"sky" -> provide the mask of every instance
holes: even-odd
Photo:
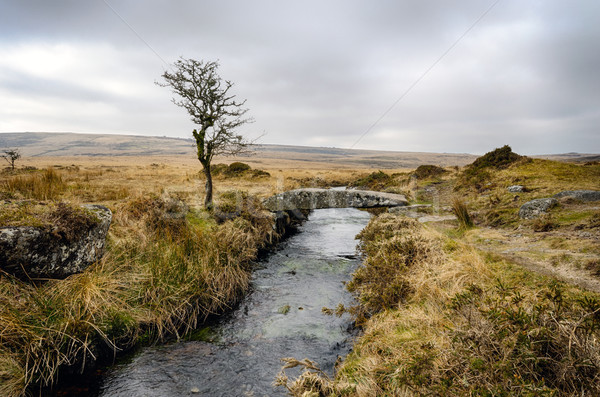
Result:
[[[191,138],[192,123],[186,111],[170,102],[175,94],[155,84],[179,57],[220,62],[219,76],[234,83],[233,94],[245,103],[254,122],[241,127],[239,132],[262,143],[363,149],[481,154],[508,143],[519,154],[600,153],[600,3],[596,0],[317,0],[0,0],[0,141],[2,132],[62,132],[130,134]]]

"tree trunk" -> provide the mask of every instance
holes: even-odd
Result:
[[[203,170],[206,178],[205,191],[205,200],[204,205],[207,210],[211,210],[213,207],[213,187],[211,170],[210,163],[208,164],[203,164]]]

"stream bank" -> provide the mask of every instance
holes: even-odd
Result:
[[[354,326],[349,316],[337,317],[323,314],[321,308],[352,304],[352,296],[345,289],[343,282],[348,281],[360,262],[356,254],[356,236],[368,223],[370,216],[367,212],[351,209],[315,210],[305,222],[298,227],[298,232],[279,244],[277,250],[257,264],[252,276],[250,292],[233,311],[219,322],[199,340],[175,343],[170,345],[144,348],[137,354],[109,370],[93,390],[88,391],[88,396],[117,397],[136,395],[159,396],[204,395],[209,396],[263,396],[286,395],[284,388],[274,388],[272,384],[282,365],[281,359],[290,356],[305,357],[319,362],[324,370],[332,374],[337,358],[344,357],[350,350]]]

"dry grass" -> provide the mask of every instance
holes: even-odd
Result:
[[[538,395],[593,396],[599,394],[600,366],[600,297],[571,288],[529,273],[493,256],[485,257],[461,239],[451,238],[400,217],[388,215],[379,216],[362,233],[363,250],[368,254],[364,267],[357,272],[350,286],[357,292],[362,308],[353,312],[373,314],[364,324],[364,332],[341,367],[335,379],[330,379],[320,373],[315,363],[289,362],[306,367],[304,374],[293,380],[287,379],[284,372],[277,380],[295,396],[392,396],[437,395],[525,396]],[[407,252],[399,241],[420,241],[420,255],[408,255],[417,260],[406,262]],[[398,278],[402,281],[402,299],[381,299],[392,296],[387,292],[394,287]],[[388,282],[377,282],[377,277],[362,277],[376,267]]]
[[[225,312],[247,290],[250,271],[249,264],[260,248],[275,238],[271,217],[261,211],[255,200],[252,214],[242,207],[236,218],[217,224],[211,214],[194,208],[197,178],[187,185],[185,175],[177,175],[169,168],[135,166],[115,173],[104,167],[94,171],[73,167],[50,171],[66,186],[58,195],[58,199],[79,202],[102,198],[107,199],[100,202],[110,206],[114,215],[104,258],[83,272],[63,280],[31,285],[15,279],[6,274],[0,274],[0,396],[22,396],[31,385],[51,385],[65,368],[80,370],[141,342],[146,343],[184,335],[196,327],[210,315]],[[28,222],[40,216],[37,207],[45,209],[44,215],[56,226],[56,220],[72,219],[72,213],[65,204],[46,203],[30,205],[17,221]],[[183,182],[175,188],[178,197],[168,197],[163,186],[157,187],[161,183]],[[127,199],[118,195],[107,198],[104,187],[110,185],[117,191],[127,191]],[[49,171],[36,171],[22,178],[43,178]],[[32,191],[24,189],[14,196],[26,199]],[[153,169],[163,170],[153,177]],[[145,178],[155,180],[146,186]],[[130,195],[139,189],[140,195]]]
[[[72,276],[62,281],[54,281],[39,285],[29,285],[4,275],[0,280],[0,340],[2,344],[0,375],[3,379],[4,396],[20,396],[26,385],[37,384],[43,386],[52,384],[65,366],[84,368],[104,356],[114,354],[141,341],[150,342],[173,336],[178,337],[192,330],[209,315],[224,312],[247,289],[249,277],[248,262],[254,258],[268,231],[258,229],[248,221],[237,219],[220,225],[183,223],[177,234],[156,234],[151,230],[130,229],[143,223],[154,224],[146,220],[131,220],[121,215],[115,228],[123,234],[112,241],[102,262],[80,274]],[[136,239],[143,234],[145,239]]]
[[[459,224],[459,228],[465,230],[473,227],[474,225],[470,215],[466,204],[461,200],[455,197],[452,202],[452,211],[457,218]]]
[[[0,184],[1,189],[1,193],[0,197],[9,198],[17,197],[21,198],[43,200],[52,200],[57,198],[66,190],[66,185],[62,178],[61,174],[56,172],[51,166],[42,172],[15,176],[10,177]]]
[[[190,331],[209,314],[224,311],[242,294],[248,283],[248,263],[261,244],[273,238],[269,221],[253,210],[257,199],[291,188],[345,185],[379,171],[371,168],[355,169],[323,163],[254,158],[242,159],[256,169],[267,171],[271,177],[251,178],[215,177],[216,203],[224,215],[218,223],[202,209],[204,182],[195,158],[167,157],[141,157],[49,158],[23,159],[23,163],[41,169],[0,174],[1,198],[17,199],[58,200],[75,203],[92,202],[109,206],[114,214],[106,257],[87,271],[62,282],[31,286],[4,275],[0,277],[0,395],[20,396],[29,384],[50,384],[65,365],[80,368],[139,342],[148,342]],[[503,395],[489,385],[501,385],[515,395],[526,395],[527,388],[540,387],[539,396],[552,387],[567,396],[574,384],[561,383],[560,379],[595,379],[593,374],[581,375],[578,369],[596,368],[596,336],[593,298],[576,290],[560,289],[565,298],[559,311],[546,279],[535,277],[493,257],[486,258],[463,242],[477,230],[449,237],[400,218],[385,214],[363,232],[363,249],[368,255],[367,266],[359,271],[351,286],[359,295],[362,305],[352,310],[364,324],[364,334],[334,380],[325,378],[313,362],[297,362],[309,370],[300,379],[285,381],[295,395],[374,395]],[[491,170],[485,197],[467,187],[458,188],[475,212],[495,209],[497,224],[512,224],[514,212],[523,201],[556,193],[561,190],[600,189],[600,167],[576,165],[534,160],[517,163],[503,170]],[[445,173],[441,178],[414,181],[403,169],[385,171],[394,176],[386,190],[410,193],[413,198],[443,206],[451,203],[456,172]],[[522,340],[550,347],[569,359],[549,373],[563,372],[566,376],[544,377],[542,387],[523,352],[534,354]],[[565,203],[552,218],[560,225],[574,222],[586,231],[594,229],[596,212],[576,219]],[[484,371],[480,363],[489,356],[502,365],[501,370]],[[524,184],[529,190],[516,198],[505,188],[513,184]],[[523,368],[519,382],[502,375]],[[561,350],[568,335],[576,345],[572,350]],[[524,312],[522,325],[507,316]],[[479,347],[487,356],[468,355]],[[534,339],[549,332],[555,339]],[[460,374],[466,374],[470,390],[461,379]],[[588,244],[580,249],[597,250]],[[503,337],[507,344],[496,344]]]
[[[36,225],[42,213],[52,214],[57,202],[104,204],[114,212],[105,257],[83,273],[59,282],[29,285],[5,275],[0,276],[0,363],[1,395],[20,396],[28,385],[50,385],[66,367],[81,369],[140,342],[145,343],[183,334],[194,328],[209,315],[227,310],[247,289],[249,273],[248,262],[261,246],[274,240],[271,218],[260,211],[260,204],[254,196],[265,197],[288,188],[345,184],[369,171],[312,167],[312,169],[292,168],[293,163],[279,160],[273,162],[247,161],[253,168],[266,170],[272,175],[250,178],[215,176],[216,205],[223,215],[218,225],[211,215],[201,211],[205,184],[196,159],[148,157],[144,158],[77,157],[71,158],[48,157],[22,160],[30,169],[0,174],[3,198],[12,201],[4,207],[16,206],[19,210],[10,214],[12,224]]]
[[[14,178],[38,178],[50,167],[62,179],[64,188],[46,199],[56,199],[74,202],[89,202],[110,205],[126,200],[130,197],[148,194],[160,195],[164,193],[182,198],[192,207],[201,207],[204,190],[204,179],[198,159],[180,156],[114,157],[40,157],[23,159],[23,164],[38,169],[18,171],[17,175],[6,173],[0,173],[0,187]],[[264,159],[257,156],[240,159],[254,170],[267,171],[271,176],[254,177],[250,174],[241,178],[232,178],[225,175],[214,175],[215,187],[215,197],[220,193],[232,190],[240,190],[257,197],[266,197],[282,191],[302,187],[317,187],[346,185],[359,178],[367,175],[374,170],[368,167],[353,168],[331,164],[280,159]],[[31,194],[24,195],[15,190],[11,197],[3,198],[30,198]],[[239,159],[217,158],[214,163],[230,163]],[[388,172],[408,171],[403,169]],[[6,193],[4,187],[0,191]]]
[[[523,159],[504,169],[486,169],[487,174],[477,190],[472,183],[459,182],[455,188],[466,199],[471,203],[475,210],[494,212],[489,221],[495,222],[496,226],[507,225],[512,226],[517,220],[516,213],[521,205],[535,198],[550,197],[562,191],[587,189],[594,190],[600,190],[600,165],[584,165],[536,159]],[[525,191],[517,194],[508,192],[507,188],[512,185],[524,185]]]

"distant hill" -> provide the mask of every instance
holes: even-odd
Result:
[[[24,156],[30,157],[49,156],[128,156],[173,155],[194,154],[194,142],[190,139],[121,135],[99,134],[57,133],[38,133],[29,132],[25,133],[0,133],[0,147],[19,148]]]
[[[184,156],[195,157],[195,142],[191,139],[145,136],[101,134],[61,133],[24,132],[26,133],[0,133],[0,148],[19,148],[24,157],[67,156]],[[442,166],[462,166],[472,162],[478,156],[467,154],[380,151],[264,144],[256,146],[253,158],[277,160],[292,160],[300,164],[304,162],[332,164],[365,168],[379,168],[383,169],[402,168],[415,168],[420,165],[431,164]],[[575,153],[561,155],[535,156],[566,161],[598,161],[600,155],[587,155]]]

